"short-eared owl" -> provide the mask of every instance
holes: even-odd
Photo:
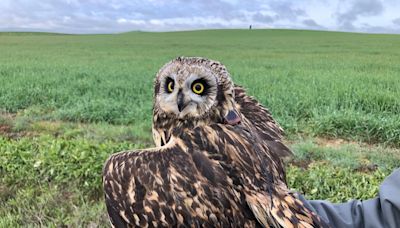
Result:
[[[153,137],[157,147],[141,150],[120,152],[111,156],[105,164],[103,172],[103,182],[107,209],[112,224],[117,227],[149,226],[168,227],[319,227],[324,226],[320,218],[305,207],[287,188],[281,157],[291,153],[281,142],[282,130],[272,118],[270,113],[255,100],[246,95],[243,89],[234,85],[227,70],[221,63],[203,58],[180,57],[164,65],[156,76],[154,90],[153,125]]]

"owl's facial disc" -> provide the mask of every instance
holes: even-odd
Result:
[[[161,90],[158,99],[159,107],[166,113],[175,115],[179,119],[184,119],[190,117],[198,118],[205,114],[212,106],[215,102],[217,91],[217,85],[216,78],[213,76],[198,74],[183,75],[173,74],[165,77],[161,83]]]

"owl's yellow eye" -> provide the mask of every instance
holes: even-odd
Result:
[[[172,81],[170,81],[167,86],[168,92],[172,93],[174,89],[174,82]]]
[[[195,82],[192,86],[192,91],[195,93],[200,95],[201,94],[204,92],[204,85],[202,83],[198,82],[196,84]]]

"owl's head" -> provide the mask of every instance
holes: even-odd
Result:
[[[232,114],[229,113],[235,110],[234,91],[234,86],[229,74],[224,65],[218,62],[202,58],[194,57],[179,57],[164,65],[160,70],[155,78],[154,109],[158,114],[164,114],[170,118],[175,118],[181,120],[185,120],[202,119],[219,116],[223,118]]]

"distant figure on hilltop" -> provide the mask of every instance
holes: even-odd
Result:
[[[249,28],[250,31],[252,29],[252,25],[250,25]]]

